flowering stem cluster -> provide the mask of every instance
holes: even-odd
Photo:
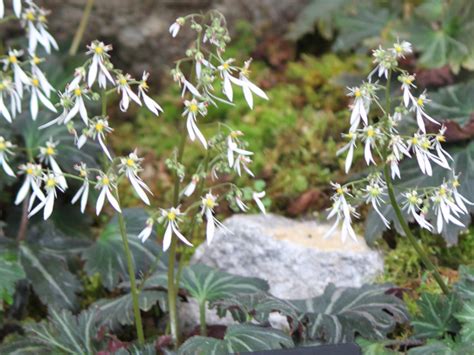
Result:
[[[411,44],[405,41],[398,42],[388,49],[378,48],[373,52],[376,68],[369,74],[367,82],[358,87],[349,88],[349,95],[354,98],[351,107],[350,128],[348,133],[344,135],[349,141],[337,154],[347,152],[345,163],[346,173],[350,170],[355,150],[359,142],[364,146],[364,159],[372,171],[366,178],[350,182],[344,185],[334,184],[335,193],[332,198],[333,204],[328,217],[337,219],[333,229],[342,224],[342,236],[356,238],[352,225],[352,219],[360,217],[355,208],[359,204],[370,204],[386,227],[390,229],[390,222],[380,208],[389,202],[394,211],[399,224],[426,266],[430,269],[443,292],[447,293],[448,289],[437,269],[413,236],[406,219],[416,222],[423,229],[439,233],[450,223],[463,227],[459,217],[468,214],[467,204],[473,204],[459,193],[458,176],[453,172],[451,181],[445,181],[439,186],[419,188],[414,186],[399,192],[401,197],[396,196],[393,181],[401,178],[400,163],[403,159],[415,158],[422,174],[431,176],[433,172],[432,163],[451,171],[450,162],[452,158],[442,145],[446,128],[426,112],[426,107],[429,103],[426,92],[415,95],[415,76],[409,73],[398,65],[399,59],[412,52]],[[417,128],[413,135],[404,135],[399,133],[398,126],[402,120],[416,120]],[[400,94],[392,91],[391,79],[395,75],[400,83]],[[439,127],[438,132],[428,132],[426,122]],[[377,92],[385,88],[385,103],[381,102]],[[379,83],[379,79],[385,79],[385,86]]]

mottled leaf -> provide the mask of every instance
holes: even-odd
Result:
[[[183,355],[193,355],[197,354],[216,355],[221,355],[233,353],[288,348],[295,347],[291,337],[280,331],[270,328],[265,328],[247,324],[241,324],[237,325],[232,325],[228,327],[223,340],[212,338],[199,336],[195,336],[187,340],[179,349],[178,354]]]
[[[9,260],[5,258],[5,255],[0,255],[0,300],[6,301],[9,304],[11,304],[13,300],[13,295],[15,291],[15,286],[16,282],[20,280],[25,278],[25,274],[23,269],[20,263],[15,260]],[[1,309],[1,301],[0,303],[0,311]]]

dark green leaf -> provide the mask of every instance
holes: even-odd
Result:
[[[460,328],[459,322],[455,319],[454,314],[458,312],[461,308],[461,304],[457,296],[453,294],[447,297],[442,295],[423,293],[417,303],[421,314],[412,323],[416,337],[421,338],[433,338],[442,337],[448,332],[453,333],[457,332]]]
[[[59,311],[51,308],[49,321],[44,321],[26,327],[29,339],[43,343],[52,353],[87,354],[92,354],[97,352],[97,347],[96,336],[98,335],[97,316],[96,312],[91,310],[82,312],[77,316],[72,315],[69,311],[65,310]]]
[[[73,310],[77,308],[78,304],[77,294],[81,289],[81,285],[77,278],[68,269],[65,258],[58,254],[48,253],[38,247],[25,244],[21,244],[19,248],[20,261],[35,292],[43,303],[60,308],[64,308]]]
[[[199,336],[195,336],[187,340],[179,349],[178,354],[183,355],[194,355],[198,354],[215,355],[224,355],[232,353],[288,348],[295,347],[291,337],[280,331],[270,328],[265,328],[247,324],[240,324],[238,325],[232,325],[228,327],[223,340],[212,338]]]
[[[93,303],[90,307],[98,310],[98,316],[97,320],[102,324],[106,325],[110,328],[114,329],[120,325],[129,325],[134,323],[134,319],[133,306],[131,294],[127,294],[111,299],[103,299]],[[139,298],[139,304],[142,311],[148,311],[158,302],[163,311],[167,310],[166,303],[167,305],[167,293],[163,291],[153,291],[145,290],[140,293]]]
[[[394,296],[386,293],[390,287],[383,285],[365,285],[360,288],[336,288],[333,284],[329,284],[322,295],[311,299],[290,301],[301,313],[306,315],[307,320],[306,338],[313,340],[317,340],[327,343],[337,343],[353,341],[356,333],[368,339],[382,339],[395,327],[396,323],[408,321],[408,314],[405,306],[401,300]]]
[[[35,355],[47,355],[51,354],[50,349],[41,342],[40,342],[24,337],[23,338],[9,342],[0,345],[0,354],[17,355],[26,355],[30,354]]]
[[[235,295],[242,294],[249,294],[261,291],[267,291],[269,287],[268,283],[262,279],[239,276],[230,274],[211,267],[201,264],[192,265],[184,269],[181,282],[181,286],[184,288],[200,303],[207,301],[211,302],[221,299],[229,298]]]
[[[109,289],[115,288],[121,280],[128,281],[128,273],[125,255],[117,217],[114,217],[104,229],[95,244],[83,252],[83,257],[85,261],[85,270],[90,276],[99,273],[104,286]],[[166,269],[167,262],[159,244],[155,240],[156,234],[152,235],[144,245],[137,237],[141,230],[145,227],[148,216],[144,210],[139,208],[123,210],[127,231],[128,241],[133,258],[136,274],[146,273],[156,260],[159,259],[158,269],[162,270]]]

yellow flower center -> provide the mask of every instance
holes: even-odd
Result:
[[[11,54],[8,58],[10,63],[15,64],[19,61],[18,60],[16,56],[12,55]]]
[[[459,188],[460,184],[458,180],[456,178],[452,183],[453,187],[457,188],[458,186]]]
[[[431,146],[430,142],[428,140],[424,140],[422,143],[422,147],[425,149],[429,149]]]
[[[369,128],[367,131],[367,135],[369,138],[374,137],[375,133],[374,129],[373,128]]]
[[[83,91],[79,88],[76,88],[75,90],[74,88],[74,92],[75,96],[81,96],[82,92]]]
[[[141,81],[140,86],[142,88],[145,90],[148,90],[149,88],[149,86],[147,82],[145,81]]]
[[[209,208],[213,208],[215,205],[215,201],[213,199],[209,198],[207,198],[205,202],[206,206]]]
[[[0,141],[0,151],[2,151],[6,149],[6,144],[2,141]]]
[[[412,144],[417,145],[418,145],[418,141],[419,142],[417,137],[413,137],[411,140]]]
[[[101,132],[102,132],[104,128],[104,124],[101,122],[97,122],[95,125],[95,127],[96,131]]]
[[[94,51],[96,52],[94,53],[101,55],[104,51],[103,47],[99,46],[97,46],[98,47],[95,47]]]
[[[123,77],[119,79],[119,84],[123,86],[127,84],[127,80]]]
[[[50,188],[55,186],[56,185],[56,181],[52,178],[48,178],[46,184],[46,186]]]
[[[130,167],[133,167],[135,164],[134,160],[133,160],[129,158],[126,160],[126,165]]]
[[[110,183],[110,179],[106,176],[105,175],[102,179],[102,184],[105,185],[109,185]]]
[[[26,19],[30,21],[34,21],[35,20],[35,16],[34,16],[33,12],[29,11],[26,14]]]
[[[349,139],[352,139],[354,136],[353,132],[349,132],[347,135],[348,140]]]
[[[354,96],[358,98],[359,97],[361,97],[361,91],[358,89],[356,89],[354,93]]]
[[[171,221],[172,221],[176,219],[176,214],[174,212],[170,211],[169,213],[168,211],[167,218]]]
[[[395,43],[394,48],[397,53],[401,53],[402,51],[402,47],[400,45],[396,44]]]
[[[408,77],[406,78],[404,78],[404,83],[409,85],[412,84],[412,79]]]
[[[32,59],[33,63],[37,65],[38,64],[41,62],[41,59],[35,55]]]
[[[26,172],[28,175],[32,175],[33,173],[33,169],[32,168],[28,168],[27,167]]]
[[[49,146],[48,148],[47,146],[46,153],[48,155],[54,155],[55,153],[55,151],[53,147]]]
[[[446,137],[443,135],[440,134],[436,136],[436,140],[439,142],[444,142],[446,141]]]
[[[42,15],[41,14],[38,18],[38,22],[39,21],[43,23],[46,23],[47,21],[47,20],[46,16]]]
[[[446,192],[447,192],[445,188],[443,187],[442,186],[439,190],[439,195],[442,196],[446,196]]]
[[[86,170],[80,170],[80,172],[79,172],[81,177],[86,177],[87,175],[87,174]]]
[[[344,193],[342,188],[340,187],[339,186],[336,190],[336,193],[339,195],[343,195]]]
[[[418,200],[417,196],[413,195],[412,194],[409,198],[409,202],[412,204],[416,204],[418,201]]]
[[[231,137],[233,138],[237,138],[239,135],[240,134],[236,131],[232,131],[230,134]]]
[[[198,111],[198,107],[197,105],[193,103],[193,105],[192,103],[189,107],[190,112],[192,113],[196,113]]]
[[[222,64],[222,66],[224,70],[228,70],[229,68],[229,64],[226,62]]]
[[[424,102],[425,101],[421,98],[418,98],[417,103],[419,106],[423,106]]]
[[[35,79],[32,79],[32,84],[34,87],[38,87],[39,85],[39,80],[37,78],[33,78]]]

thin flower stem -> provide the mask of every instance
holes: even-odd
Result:
[[[81,41],[85,32],[90,15],[94,4],[94,0],[87,0],[81,20],[79,25],[74,36],[73,41],[69,50],[69,55],[74,56],[72,55],[76,55]]]
[[[200,335],[203,336],[207,336],[206,317],[206,301],[204,300],[199,304],[200,322]]]
[[[135,272],[131,252],[129,247],[127,234],[126,231],[125,221],[122,213],[120,212],[118,216],[120,231],[127,261],[128,271],[130,282],[131,291],[136,330],[137,332],[138,342],[140,346],[144,346],[145,341],[142,322],[140,310],[139,305],[139,293],[136,285]],[[117,201],[119,201],[119,196],[117,192],[116,195]]]
[[[395,212],[398,221],[408,239],[426,267],[432,272],[434,277],[444,294],[449,295],[449,290],[437,268],[431,261],[421,245],[417,241],[412,233],[408,224],[405,219],[397,201],[390,173],[389,164],[384,160],[384,175],[387,187],[390,203]],[[392,71],[390,71],[388,77],[386,85],[386,119],[387,125],[389,121],[389,115],[391,111],[391,104],[390,87]],[[388,145],[385,149],[386,153],[388,149]]]
[[[420,257],[427,268],[432,272],[434,277],[444,294],[448,295],[450,293],[448,288],[439,272],[437,268],[431,261],[426,253],[422,247],[417,241],[410,229],[399,207],[399,205],[396,199],[394,190],[389,171],[389,166],[385,164],[384,173],[389,197],[391,205],[395,212],[397,219],[406,235],[408,239]]]
[[[177,292],[180,285],[176,285],[175,278],[175,268],[177,244],[177,238],[173,238],[171,242],[169,258],[168,273],[168,300],[170,323],[172,341],[176,349],[179,344],[179,329],[176,300],[177,302]],[[181,141],[178,149],[177,162],[180,163],[182,159],[187,135],[187,131],[183,124],[180,124],[181,134]],[[179,203],[180,179],[176,171],[175,173],[174,179],[174,186],[173,207],[176,207]]]

